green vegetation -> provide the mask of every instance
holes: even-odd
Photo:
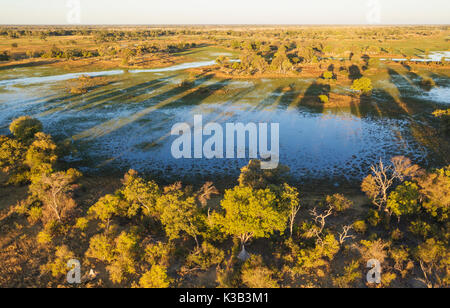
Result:
[[[84,175],[74,169],[62,170],[57,167],[57,146],[41,131],[42,125],[34,118],[24,117],[14,121],[11,127],[14,137],[2,136],[1,155],[2,170],[14,178],[15,170],[27,171],[23,183],[29,183],[29,195],[8,214],[26,217],[26,224],[37,226],[36,233],[27,234],[37,247],[46,247],[36,255],[26,257],[47,260],[37,264],[40,273],[52,281],[63,284],[67,271],[66,262],[76,257],[97,270],[104,267],[106,280],[90,280],[83,282],[88,286],[127,286],[147,288],[189,286],[199,273],[213,270],[217,272],[217,280],[210,280],[206,286],[238,286],[254,288],[300,287],[323,286],[350,287],[363,285],[365,261],[375,258],[383,263],[382,287],[401,285],[413,277],[427,286],[440,287],[448,286],[448,232],[446,228],[450,203],[450,166],[439,170],[425,171],[404,157],[396,157],[388,164],[380,162],[362,184],[362,189],[373,202],[374,207],[370,207],[351,221],[343,218],[356,205],[342,194],[327,196],[318,204],[304,202],[297,189],[283,182],[288,168],[281,166],[271,173],[257,168],[260,162],[252,161],[242,170],[238,186],[226,190],[218,206],[211,202],[213,196],[220,192],[209,182],[197,190],[179,183],[163,187],[153,181],[144,179],[132,170],[125,175],[120,188],[113,193],[98,197],[97,201],[87,208],[76,197]],[[240,246],[247,245],[251,255],[247,260],[241,261]],[[2,285],[12,285],[18,277],[2,275]],[[266,249],[258,254],[252,244],[262,240]],[[337,257],[346,257],[346,265],[340,266]],[[235,239],[233,246],[229,246],[228,238]],[[172,265],[185,264],[177,270]],[[44,279],[35,284],[42,287]],[[391,215],[399,218],[391,221]]]
[[[11,122],[8,135],[0,135],[1,200],[0,205],[0,287],[66,287],[67,261],[75,258],[82,263],[82,287],[134,287],[139,288],[204,287],[287,288],[295,287],[449,287],[449,248],[450,166],[440,161],[420,166],[405,157],[395,157],[367,168],[364,180],[355,187],[310,183],[301,184],[291,178],[289,168],[281,164],[276,170],[261,170],[261,161],[251,160],[232,181],[182,183],[130,170],[119,175],[83,174],[76,169],[81,166],[62,159],[63,153],[72,152],[68,142],[57,142],[62,137],[47,134],[50,124],[25,115]],[[223,28],[193,27],[114,29],[84,27],[72,28],[0,27],[0,67],[5,69],[41,65],[71,70],[75,67],[162,67],[189,60],[198,48],[230,53],[216,57],[215,65],[190,70],[172,89],[163,81],[125,90],[108,88],[98,94],[94,90],[114,82],[111,78],[83,76],[63,84],[62,90],[69,100],[86,101],[91,106],[117,92],[128,99],[162,88],[161,93],[174,95],[167,102],[158,95],[157,103],[166,106],[184,95],[196,102],[199,92],[211,93],[207,85],[199,86],[201,80],[214,76],[221,82],[233,78],[286,78],[287,82],[275,83],[273,96],[280,110],[314,102],[314,106],[333,115],[336,106],[350,109],[354,115],[372,108],[380,118],[386,113],[401,116],[433,155],[447,157],[439,151],[450,130],[450,110],[441,110],[433,103],[407,102],[402,92],[396,96],[378,85],[382,79],[401,79],[415,89],[431,90],[447,81],[448,65],[444,60],[424,63],[412,61],[415,57],[445,49],[448,43],[449,26],[337,28],[316,27],[256,28],[239,27]],[[382,283],[377,285],[366,283],[367,261],[378,259],[382,266]],[[302,89],[290,79],[307,81]],[[62,101],[54,100],[55,108],[64,108]],[[408,60],[397,62],[383,59],[401,58]],[[426,42],[427,50],[418,50]],[[405,141],[399,130],[399,142]],[[382,97],[382,104],[374,98]]]

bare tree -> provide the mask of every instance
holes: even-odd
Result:
[[[313,216],[313,221],[317,224],[317,228],[313,229],[310,231],[312,236],[316,237],[319,243],[323,242],[322,241],[322,233],[325,227],[326,223],[326,218],[327,218],[333,214],[333,210],[332,206],[328,206],[330,207],[324,212],[320,214],[318,213],[316,208],[310,211],[311,216]]]
[[[391,214],[386,206],[390,190],[397,181],[403,181],[407,178],[413,178],[419,176],[422,172],[419,166],[412,164],[410,159],[402,156],[392,157],[390,164],[384,164],[382,160],[377,164],[371,166],[371,174],[364,179],[361,188],[378,208],[379,210],[383,210],[388,213]]]
[[[381,159],[380,160],[379,164],[373,165],[371,167],[372,174],[371,174],[365,178],[362,184],[362,191],[364,191],[378,208],[379,210],[383,210],[387,211],[386,206],[388,198],[389,190],[395,182],[395,180],[399,178],[398,173],[394,169],[393,165],[385,165]]]
[[[210,200],[212,195],[217,195],[220,193],[219,192],[212,182],[206,182],[201,188],[198,192],[198,199],[201,205],[204,207],[207,205],[208,200]]]
[[[348,226],[344,226],[343,228],[343,232],[339,234],[339,242],[342,246],[347,239],[352,239],[356,237],[348,234],[349,231],[353,229],[354,228],[350,225]]]

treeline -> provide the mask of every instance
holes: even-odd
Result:
[[[135,29],[123,29],[93,28],[87,27],[83,27],[69,28],[65,27],[36,29],[36,27],[0,27],[0,36],[6,36],[11,38],[28,37],[40,37],[79,36],[93,36],[106,41],[115,41],[127,39],[140,39],[183,35],[200,36],[235,37],[251,37],[257,34],[262,34],[266,36],[281,39],[298,38],[324,40],[332,36],[340,36],[346,39],[365,38],[371,38],[383,40],[398,40],[414,36],[432,36],[449,30],[449,26],[423,26],[397,27],[368,27],[364,28],[340,27],[286,27],[282,28],[272,27],[233,27],[226,29],[213,29],[206,27],[197,28],[195,27],[174,27],[170,29],[163,29],[139,27]]]
[[[128,61],[130,58],[143,56],[147,54],[158,53],[165,53],[169,54],[186,51],[197,47],[197,43],[190,43],[180,42],[175,44],[167,43],[155,44],[141,44],[131,47],[119,47],[111,45],[104,45],[97,49],[67,48],[65,49],[55,46],[48,50],[27,50],[25,55],[16,55],[12,56],[10,52],[6,51],[0,53],[0,61],[7,61],[14,59],[28,58],[65,59],[74,59],[100,57],[118,57]]]
[[[373,166],[360,187],[372,203],[360,208],[342,194],[335,194],[311,203],[306,202],[307,196],[286,182],[289,169],[284,166],[268,171],[261,170],[260,161],[252,161],[242,169],[237,185],[221,194],[211,182],[197,188],[179,183],[163,187],[131,170],[126,173],[119,188],[113,193],[101,196],[89,204],[79,203],[83,175],[75,169],[60,170],[57,163],[62,147],[54,143],[51,137],[42,132],[42,124],[29,116],[14,120],[10,127],[11,135],[0,137],[0,168],[9,175],[9,184],[28,184],[28,194],[10,213],[10,224],[22,216],[39,232],[22,235],[36,238],[37,254],[24,257],[38,262],[40,279],[26,279],[35,282],[35,286],[54,286],[65,284],[68,260],[79,259],[83,267],[83,286],[170,287],[319,287],[406,286],[449,287],[449,248],[450,166],[437,170],[426,171],[403,156]],[[367,261],[376,259],[382,264],[381,284],[376,285],[366,284]],[[9,286],[24,280],[20,275],[33,275],[27,272],[5,275],[12,265],[0,265],[0,285]],[[212,273],[214,278],[205,282],[205,273]]]

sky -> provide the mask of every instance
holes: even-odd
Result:
[[[125,0],[0,0],[0,24],[158,24],[450,24],[450,0],[445,0],[267,0]]]

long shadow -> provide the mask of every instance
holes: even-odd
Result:
[[[17,64],[2,66],[0,66],[0,71],[5,70],[19,68],[32,67],[51,64],[58,62],[57,60],[46,60],[44,61],[38,61],[26,63]]]
[[[353,81],[357,79],[359,79],[363,77],[362,72],[361,74],[360,68],[356,65],[351,65],[348,70],[349,70],[349,79],[351,79]]]
[[[330,85],[326,84],[322,84],[315,81],[306,89],[302,98],[299,103],[298,107],[302,107],[306,106],[312,109],[314,112],[321,113],[324,111],[324,106],[323,102],[319,98],[322,94],[328,97],[331,89]]]
[[[159,109],[168,108],[172,108],[175,104],[177,107],[182,106],[186,106],[199,105],[207,98],[228,85],[231,79],[225,79],[209,85],[198,87],[193,91],[179,98],[171,100],[166,97],[166,100],[136,113],[131,116],[129,116],[125,119],[118,119],[114,120],[114,128],[104,132],[100,135],[95,136],[95,138],[100,138],[104,137],[108,134],[119,129],[126,129],[126,126],[130,125],[142,118]],[[114,161],[127,154],[126,151],[120,155],[100,164],[100,166],[103,166]],[[165,138],[168,137],[168,133],[159,138],[158,143]],[[206,76],[202,78],[203,82],[213,77],[211,76]],[[151,99],[155,101],[155,98]]]
[[[278,107],[281,108],[285,109],[289,108],[298,96],[299,95],[298,91],[295,90],[293,86],[289,86],[291,87],[286,91],[284,91],[279,101]]]
[[[176,87],[168,91],[141,102],[139,106],[144,108],[130,116],[119,118],[115,118],[93,127],[72,137],[76,140],[87,138],[91,139],[104,136],[126,126],[134,122],[156,110],[167,106],[177,102],[180,98],[176,99],[176,97],[192,89],[197,88],[200,83],[201,85],[213,77],[209,75],[196,80],[194,84],[187,89],[184,87]],[[198,104],[203,98],[201,97],[206,97],[212,94],[212,89],[218,89],[217,85],[211,85],[206,87],[201,87],[191,93],[183,96],[189,98],[195,98],[199,99]]]
[[[399,99],[400,103],[404,104],[408,111],[408,118],[412,134],[417,142],[432,150],[434,160],[443,163],[448,164],[449,159],[450,145],[448,138],[440,138],[438,131],[435,126],[435,122],[433,117],[427,116],[436,109],[436,105],[410,96],[404,87],[398,85],[400,84],[404,85],[408,83],[406,79],[393,69],[388,70],[392,82],[397,88],[400,96]]]
[[[112,89],[90,94],[86,100],[86,95],[77,95],[63,99],[56,104],[51,105],[55,112],[61,109],[70,111],[71,110],[85,111],[111,100],[118,100],[142,95],[153,89],[164,86],[167,82],[169,80],[175,75],[167,77],[153,80],[135,85],[131,87],[123,89]],[[52,114],[52,109],[46,111],[47,114]],[[73,97],[77,101],[71,101]]]
[[[277,104],[280,100],[283,95],[283,87],[277,87],[276,89],[269,94],[250,110],[255,111],[260,111],[270,106]]]
[[[424,102],[421,98],[417,96],[417,89],[413,84],[412,86],[410,81],[392,68],[388,68],[388,72],[390,77],[390,82],[395,85],[398,91],[399,95],[398,101],[402,108],[410,115],[419,114],[424,112],[431,113],[436,107],[436,105],[430,102]],[[409,91],[408,88],[412,88],[412,91]]]

